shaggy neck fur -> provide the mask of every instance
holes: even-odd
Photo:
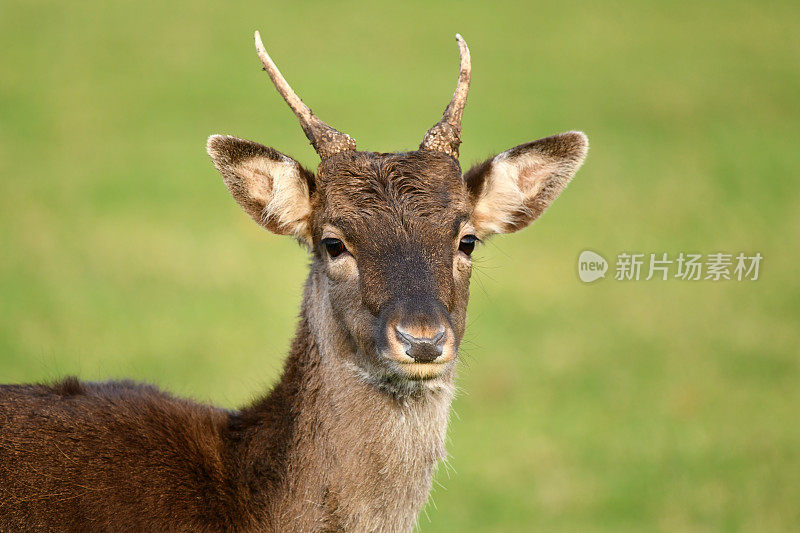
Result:
[[[268,523],[281,524],[281,531],[410,531],[427,500],[437,460],[445,458],[444,442],[453,390],[452,375],[435,387],[394,388],[381,386],[356,364],[358,356],[348,335],[334,318],[327,296],[325,275],[318,266],[313,266],[307,282],[298,329],[281,381],[267,397],[233,417],[232,426],[243,480],[264,480],[259,488]]]

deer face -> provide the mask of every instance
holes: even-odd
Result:
[[[413,379],[428,379],[439,375],[452,366],[464,328],[472,252],[476,239],[459,166],[455,159],[440,153],[376,154],[348,152],[327,160],[319,172],[319,204],[312,222],[312,242],[316,259],[323,267],[327,278],[330,302],[337,320],[344,324],[361,353],[370,372]]]
[[[323,123],[295,96],[262,48],[257,34],[257,48],[268,73],[300,119],[304,130],[322,158],[316,174],[271,148],[230,136],[211,136],[207,149],[234,198],[256,222],[275,233],[292,235],[309,247],[313,256],[312,273],[320,291],[318,304],[326,306],[352,356],[350,363],[376,382],[431,382],[451,375],[459,344],[464,333],[472,252],[477,243],[493,234],[516,231],[532,223],[558,195],[584,160],[588,144],[584,134],[572,132],[521,145],[491,158],[462,174],[457,158],[460,139],[460,120],[469,80],[469,54],[461,38],[462,66],[457,90],[441,121],[428,131],[418,151],[389,154],[355,151],[355,141]]]

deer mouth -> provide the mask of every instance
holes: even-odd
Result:
[[[424,363],[416,362],[398,362],[397,367],[400,372],[408,379],[416,381],[426,381],[435,379],[442,376],[449,367],[451,360],[440,362],[428,362]]]

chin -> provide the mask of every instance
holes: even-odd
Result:
[[[399,398],[418,395],[426,392],[447,391],[452,391],[454,387],[453,382],[456,357],[452,356],[443,361],[428,363],[423,363],[401,360],[391,354],[382,351],[376,352],[368,359],[372,361],[364,366],[354,362],[348,362],[347,367],[356,374],[361,381],[369,384],[384,392],[388,393]]]

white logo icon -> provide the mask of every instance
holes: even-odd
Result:
[[[600,254],[587,250],[580,253],[578,260],[578,274],[581,280],[586,283],[593,282],[604,277],[608,267],[607,261]]]

